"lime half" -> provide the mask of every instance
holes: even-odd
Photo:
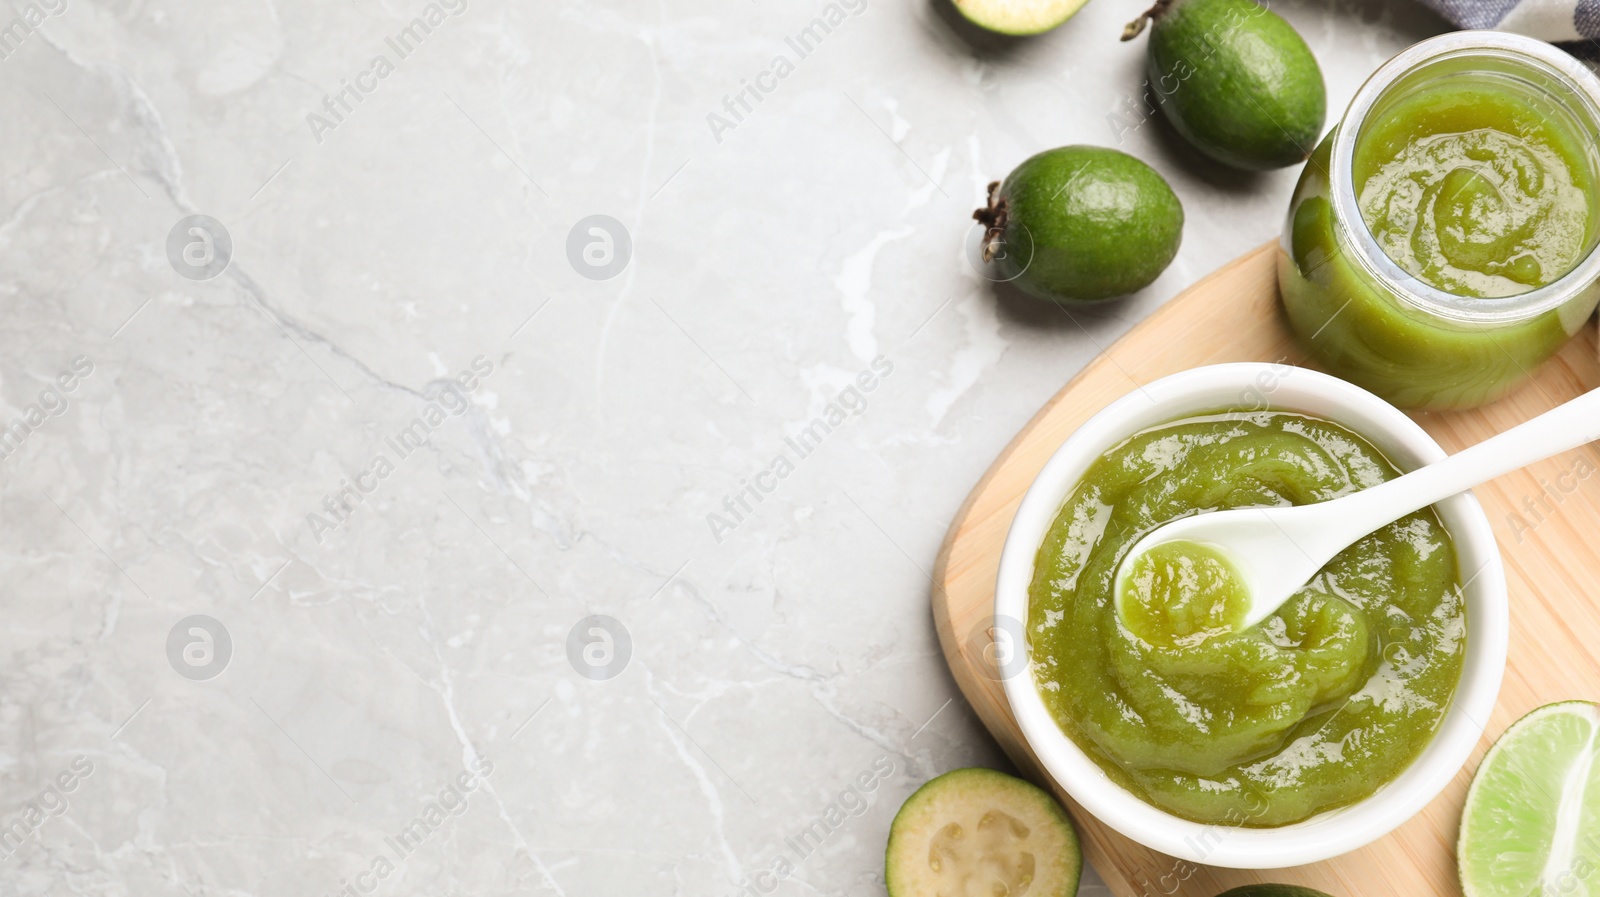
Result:
[[[1600,704],[1574,700],[1539,707],[1512,725],[1491,748],[1477,771],[1467,795],[1457,852],[1463,889],[1467,897],[1529,897],[1534,894],[1567,897],[1600,897],[1600,763],[1595,763],[1600,747]]]

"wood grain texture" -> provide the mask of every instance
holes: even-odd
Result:
[[[1022,739],[998,680],[984,662],[998,558],[1016,506],[1050,455],[1083,421],[1136,386],[1194,366],[1234,361],[1303,362],[1277,301],[1274,243],[1229,264],[1171,301],[1102,354],[1056,395],[1011,442],[973,490],[951,525],[934,570],[933,611],[944,654],[967,700],[1019,769],[1035,781],[1053,788],[1076,820],[1087,858],[1119,897],[1177,895],[1208,897],[1242,884],[1271,880],[1306,885],[1340,896],[1460,894],[1453,858],[1459,815],[1471,772],[1494,737],[1522,714],[1551,700],[1600,698],[1600,666],[1593,649],[1600,644],[1600,474],[1600,452],[1592,446],[1551,459],[1477,489],[1505,556],[1511,607],[1509,665],[1496,709],[1471,760],[1445,791],[1419,815],[1387,837],[1359,851],[1322,863],[1262,873],[1197,866],[1151,851],[1101,825],[1054,787]],[[1495,404],[1474,411],[1415,415],[1422,426],[1452,453],[1600,385],[1595,330],[1591,324],[1526,385]]]

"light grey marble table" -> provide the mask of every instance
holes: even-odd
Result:
[[[1295,172],[1241,178],[1198,162],[1157,119],[1138,124],[1141,49],[1116,40],[1141,3],[1098,0],[1055,34],[1020,43],[973,34],[937,2],[540,2],[15,0],[0,17],[0,192],[0,603],[0,895],[868,895],[881,894],[885,830],[901,800],[928,777],[960,765],[1005,764],[945,672],[928,613],[928,573],[949,518],[993,457],[1033,412],[1102,347],[1195,279],[1275,235]],[[1167,174],[1189,214],[1182,252],[1144,293],[1077,319],[994,290],[967,263],[963,247],[983,187],[1029,154],[1058,144],[1119,144]],[[1285,1],[1277,5],[1318,51],[1336,111],[1380,60],[1443,24],[1409,6]]]

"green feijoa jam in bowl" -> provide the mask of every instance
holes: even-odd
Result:
[[[1275,614],[1253,628],[1237,626],[1247,601],[1226,557],[1196,545],[1134,561],[1131,598],[1118,613],[1113,580],[1125,554],[1143,536],[1169,520],[1219,509],[1321,502],[1372,486],[1444,456],[1437,444],[1397,408],[1357,386],[1313,371],[1281,365],[1237,364],[1199,368],[1148,384],[1087,420],[1055,453],[1024,497],[1008,534],[996,586],[996,618],[1021,633],[1027,661],[1002,683],[1024,735],[1049,772],[1080,805],[1126,836],[1170,855],[1212,865],[1270,869],[1325,859],[1375,840],[1419,811],[1457,773],[1476,743],[1498,692],[1507,641],[1505,579],[1491,529],[1475,498],[1458,496],[1379,529],[1347,548]]]
[[[1466,646],[1466,619],[1453,542],[1431,509],[1401,519],[1352,544],[1262,625],[1235,630],[1249,599],[1218,555],[1191,547],[1136,559],[1130,605],[1119,615],[1112,592],[1118,566],[1139,538],[1172,519],[1212,510],[1311,503],[1335,499],[1399,476],[1384,456],[1358,435],[1333,422],[1286,411],[1227,411],[1186,417],[1135,434],[1097,459],[1069,495],[1038,552],[1026,628],[1035,650],[1035,678],[1054,719],[1109,776],[1162,809],[1198,822],[1268,826],[1290,823],[1364,798],[1408,766],[1430,739],[1455,691]]]

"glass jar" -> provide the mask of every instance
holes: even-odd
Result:
[[[1424,409],[1465,408],[1493,400],[1521,382],[1577,332],[1600,301],[1600,198],[1593,187],[1600,184],[1600,79],[1566,53],[1537,39],[1499,32],[1473,31],[1443,35],[1417,44],[1383,65],[1358,91],[1343,120],[1311,155],[1293,195],[1277,264],[1282,301],[1300,343],[1318,364],[1402,407]],[[1487,298],[1458,295],[1431,285],[1390,259],[1363,217],[1358,196],[1357,164],[1371,166],[1357,157],[1363,136],[1377,125],[1393,126],[1396,106],[1424,91],[1458,83],[1516,98],[1531,115],[1573,134],[1577,154],[1574,180],[1589,184],[1586,235],[1576,264],[1550,283],[1512,295]]]

